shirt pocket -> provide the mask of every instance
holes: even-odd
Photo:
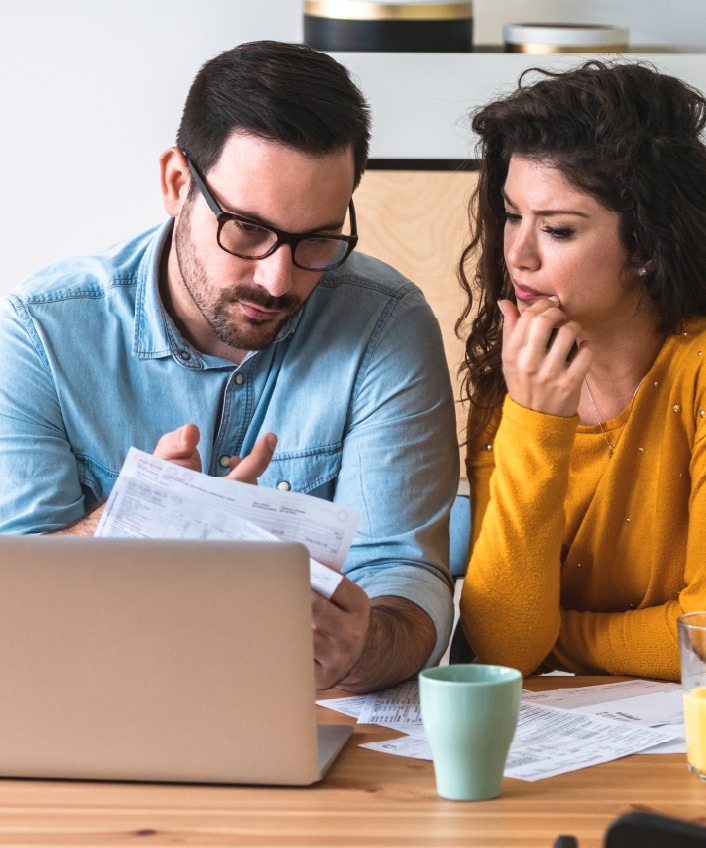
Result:
[[[262,485],[283,490],[304,493],[328,500],[333,500],[337,479],[341,466],[341,447],[312,448],[296,452],[276,453],[267,470],[260,478]]]

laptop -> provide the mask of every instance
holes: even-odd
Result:
[[[353,730],[350,726],[316,724],[309,555],[303,544],[288,542],[202,541],[0,535],[0,776],[13,777],[240,784],[309,785],[320,779]]]

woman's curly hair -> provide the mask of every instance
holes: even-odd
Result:
[[[700,91],[646,63],[589,61],[573,70],[557,72],[533,68],[523,73],[515,92],[473,112],[471,126],[478,138],[478,151],[481,162],[478,182],[469,206],[470,241],[462,254],[458,277],[468,300],[455,328],[461,338],[473,314],[465,347],[463,392],[471,401],[470,437],[482,431],[507,392],[501,364],[501,316],[497,301],[515,296],[505,264],[503,249],[504,211],[502,191],[513,154],[556,166],[571,187],[592,197],[619,216],[619,236],[636,268],[650,261],[649,274],[638,281],[655,304],[663,332],[674,332],[689,316],[706,315],[706,147],[704,143],[706,100]]]

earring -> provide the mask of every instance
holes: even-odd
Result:
[[[639,276],[644,277],[648,274],[646,267],[641,267],[637,272]]]

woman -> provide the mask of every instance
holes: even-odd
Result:
[[[641,64],[606,64],[594,61],[564,73],[545,72],[531,85],[524,74],[517,91],[476,111],[471,124],[480,139],[481,171],[472,206],[472,237],[462,259],[461,277],[468,301],[456,331],[474,314],[466,345],[465,386],[470,399],[467,454],[473,520],[472,549],[461,600],[463,629],[480,661],[515,666],[526,674],[551,668],[586,674],[632,675],[677,680],[680,676],[676,621],[683,612],[706,608],[706,152],[702,136],[706,122],[706,99],[684,83]]]

